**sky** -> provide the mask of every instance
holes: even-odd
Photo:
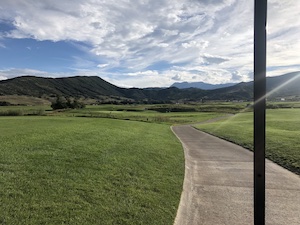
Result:
[[[18,76],[27,75],[46,77],[98,76],[111,83],[120,87],[167,87],[176,82],[204,82],[214,84],[248,81],[253,80],[253,44],[254,0],[143,0],[0,0],[0,81]],[[300,70],[300,0],[268,0],[267,48],[267,76],[275,76]]]

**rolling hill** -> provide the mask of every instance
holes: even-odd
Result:
[[[27,95],[37,97],[56,95],[68,96],[79,97],[85,97],[96,98],[102,95],[107,96],[115,95],[116,96],[122,96],[119,88],[111,84],[96,76],[92,77],[79,76],[75,77],[59,78],[46,78],[30,76],[23,76],[11,79],[5,80],[0,82],[0,95]]]
[[[252,100],[253,96],[253,82],[243,82],[232,86],[210,90],[204,90],[196,88],[190,88],[180,89],[175,87],[163,88],[147,88],[143,89],[137,88],[121,88],[107,82],[99,77],[95,76],[90,77],[82,76],[63,78],[45,78],[30,76],[23,76],[11,79],[0,81],[0,95],[20,95],[44,98],[54,97],[58,95],[68,97],[80,97],[93,99],[114,98],[124,101],[152,103],[176,101],[200,101],[204,99],[209,100]],[[267,78],[267,91],[270,92],[269,99],[278,99],[282,98],[293,99],[300,99],[300,72],[296,72],[280,76]]]

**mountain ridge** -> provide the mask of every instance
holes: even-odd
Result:
[[[217,100],[232,101],[234,100],[253,101],[253,81],[239,83],[232,86],[210,90],[206,90],[195,88],[190,88],[180,89],[176,87],[160,88],[124,88],[118,87],[108,82],[97,76],[83,76],[52,78],[47,78],[31,76],[22,76],[0,81],[0,95],[22,95],[42,98],[46,98],[60,96],[80,98],[87,98],[96,99],[100,101],[110,98],[120,102],[154,103],[177,102],[191,102],[209,100]],[[295,72],[279,76],[267,78],[267,91],[271,94],[267,95],[269,99],[279,99],[283,98],[300,100],[300,72]]]
[[[205,90],[212,90],[227,87],[233,86],[239,83],[233,83],[215,84],[211,84],[203,82],[176,82],[172,84],[171,87],[176,87],[180,89],[191,88],[197,88]]]

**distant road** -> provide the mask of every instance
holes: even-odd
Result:
[[[185,155],[185,176],[183,190],[180,203],[174,225],[246,225],[253,224],[253,153],[239,146],[205,133],[197,130],[191,126],[187,125],[173,126],[172,130],[182,143]],[[300,177],[279,166],[268,160],[266,162],[266,225],[300,225]]]

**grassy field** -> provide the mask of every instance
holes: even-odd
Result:
[[[270,159],[279,164],[298,174],[300,174],[300,121],[300,109],[274,109],[272,110],[267,110],[266,139],[266,156]],[[247,148],[253,150],[253,113],[250,112],[246,113],[239,113],[227,120],[215,122],[215,123],[199,125],[195,126],[199,129],[231,141]]]
[[[181,145],[169,129],[170,124],[182,124],[199,122],[230,113],[238,113],[229,119],[209,124],[198,125],[198,128],[252,149],[253,128],[251,108],[247,108],[248,103],[228,103],[224,102],[193,105],[103,105],[88,106],[84,109],[72,110],[52,111],[49,106],[0,106],[0,113],[0,224],[143,224],[173,224],[181,192],[184,173],[184,157]],[[300,143],[299,139],[300,111],[298,103],[270,103],[268,108],[289,108],[267,110],[267,157],[300,175]]]
[[[207,120],[211,118],[218,117],[226,113],[221,109],[218,111],[198,111],[194,111],[192,106],[188,106],[187,112],[160,112],[156,111],[157,107],[167,109],[172,108],[168,105],[156,106],[150,105],[97,105],[95,106],[88,106],[83,109],[78,109],[70,110],[59,112],[54,113],[53,115],[61,115],[79,117],[107,118],[126,120],[141,121],[145,122],[158,123],[163,123],[171,125],[174,124],[193,123]],[[182,107],[181,105],[176,107]]]
[[[52,111],[50,106],[0,106],[0,116],[12,116],[35,115],[67,116],[72,117],[80,117],[103,118],[138,121],[160,123],[165,123],[170,125],[175,124],[192,123],[204,121],[214,117],[219,117],[233,110],[236,112],[245,106],[243,105],[233,105],[225,104],[225,106],[220,106],[220,110],[215,110],[216,106],[214,105],[210,108],[207,106],[201,106],[205,108],[196,107],[196,111],[193,105],[186,106],[184,105],[175,106],[180,109],[184,108],[188,112],[165,112],[165,110],[169,110],[173,108],[169,105],[112,105],[89,105],[82,109],[72,109]],[[163,112],[156,111],[157,108],[164,109]]]
[[[0,187],[0,224],[165,224],[172,224],[175,216],[181,193],[184,171],[184,159],[181,145],[171,132],[168,125],[149,123],[93,118],[35,116],[27,117],[0,117]]]

